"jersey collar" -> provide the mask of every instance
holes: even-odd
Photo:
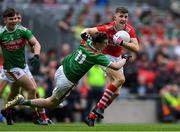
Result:
[[[92,41],[91,40],[87,40],[87,42],[86,42],[88,47],[93,50],[97,52],[99,52],[101,51],[97,49],[92,45]]]
[[[115,31],[120,31],[118,30],[117,30],[115,24],[116,26],[115,22],[115,20],[113,24],[115,25],[113,26]],[[126,30],[127,26],[127,23],[126,23],[123,29],[120,30]]]
[[[5,26],[5,30],[10,33],[14,32],[15,31],[16,31],[18,25],[16,25],[14,30],[13,31],[9,31],[7,28],[7,26]]]

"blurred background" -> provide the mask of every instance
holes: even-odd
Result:
[[[62,59],[77,48],[80,43],[80,32],[86,27],[93,27],[100,24],[106,23],[111,21],[116,7],[121,6],[125,6],[129,11],[129,22],[134,26],[141,48],[138,54],[133,53],[133,57],[125,66],[125,71],[126,81],[121,91],[121,94],[117,100],[109,107],[105,113],[105,118],[102,122],[115,123],[145,123],[168,122],[178,122],[180,118],[180,46],[180,0],[91,0],[0,0],[0,14],[8,7],[13,7],[19,11],[22,15],[23,21],[22,25],[32,30],[33,33],[39,41],[41,43],[42,49],[40,58],[41,62],[40,72],[38,73],[31,70],[38,84],[38,91],[41,97],[49,97],[51,94],[54,87],[54,81],[53,83],[54,74],[57,68],[61,63]],[[46,110],[50,118],[55,122],[81,122],[100,98],[104,89],[107,85],[107,81],[102,70],[99,66],[94,66],[80,82],[77,88],[72,91],[70,96],[64,102],[65,106],[62,108],[58,108],[50,110]],[[15,121],[30,121],[31,114],[28,109],[23,110],[20,106],[15,109]],[[5,88],[0,99],[0,109],[3,108],[4,101],[8,96],[11,87],[10,85]],[[27,48],[27,58],[33,56]],[[0,63],[2,66],[2,53],[0,56]],[[0,121],[4,121],[3,117],[0,115]],[[27,95],[24,91],[23,95]]]

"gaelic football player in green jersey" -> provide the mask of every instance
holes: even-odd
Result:
[[[33,35],[31,31],[24,27],[20,25],[16,15],[16,11],[12,8],[9,8],[3,12],[3,20],[5,24],[5,25],[0,31],[0,43],[2,50],[4,63],[2,73],[0,77],[0,89],[1,89],[8,83],[15,83],[19,86],[22,86],[28,93],[28,98],[32,99],[36,97],[36,87],[37,87],[34,82],[33,84],[32,78],[33,78],[25,61],[25,45],[27,42],[34,46],[34,56],[31,60],[31,64],[35,67],[39,65],[39,56],[41,47],[39,43],[35,37]],[[8,125],[12,125],[13,123],[10,116],[8,109],[6,110],[2,110],[1,113],[6,117]],[[34,118],[34,123],[42,124],[44,125],[48,123],[46,123],[40,120],[39,114],[35,111]]]
[[[21,95],[16,96],[16,98],[6,104],[6,108],[12,107],[16,105],[27,105],[35,107],[53,108],[58,106],[70,93],[73,87],[75,87],[80,79],[84,76],[93,65],[97,64],[117,70],[121,68],[126,62],[129,58],[130,56],[126,54],[127,55],[123,55],[121,59],[117,62],[111,62],[105,55],[101,53],[102,50],[106,45],[108,41],[108,37],[107,37],[106,33],[97,33],[90,39],[82,40],[82,41],[79,47],[75,52],[71,54],[64,58],[63,65],[62,65],[58,68],[55,74],[55,88],[54,88],[52,96],[49,97],[45,99],[38,98],[40,99],[25,100],[23,96]]]
[[[41,115],[41,119],[35,120],[34,119],[34,123],[41,124],[52,124],[52,121],[48,118],[47,117],[45,110],[46,109],[41,109],[39,112],[40,117]],[[12,100],[19,92],[20,91],[20,87],[18,83],[17,85],[16,81],[15,83],[12,83],[11,87],[11,91],[9,96],[7,100],[8,101]],[[22,16],[20,12],[16,11],[16,16],[18,25],[19,24],[21,24],[22,20]],[[11,116],[12,112],[11,112],[12,110],[10,109],[6,112],[10,113],[9,118],[6,119],[8,123],[9,122],[13,122],[12,115]],[[37,85],[32,75],[30,77],[30,78],[36,87],[37,90]],[[29,71],[29,67],[27,64],[26,69],[26,71],[31,74],[30,70]],[[33,46],[30,45],[31,51],[34,52],[34,50]],[[5,88],[6,84],[4,87],[0,87],[3,89],[0,89],[0,94],[1,92]],[[37,94],[36,94],[37,96],[39,95]]]

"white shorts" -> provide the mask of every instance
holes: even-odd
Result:
[[[55,74],[55,79],[54,77],[55,83],[55,87],[53,91],[53,96],[57,97],[55,98],[62,101],[63,99],[69,95],[72,89],[75,85],[75,84],[68,80],[65,75],[63,70],[63,66],[60,66],[57,70]]]
[[[107,54],[106,57],[112,62],[117,62],[122,59],[121,56],[117,57],[113,56]],[[102,67],[102,68],[106,73],[106,69],[109,67]],[[123,68],[123,67],[119,70],[124,73]]]
[[[31,73],[27,64],[26,65],[24,69],[18,68],[13,68],[9,70],[2,69],[4,68],[2,67],[1,66],[0,73],[0,78],[1,80],[5,80],[11,83],[12,83],[19,79],[23,76],[26,75],[31,79],[33,79],[33,77]]]

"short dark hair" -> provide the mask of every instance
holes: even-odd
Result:
[[[20,15],[22,14],[18,11],[16,11],[16,15]]]
[[[3,13],[3,18],[6,17],[12,17],[16,15],[16,12],[14,8],[10,8],[6,9]]]
[[[93,44],[94,43],[103,43],[105,39],[108,39],[108,37],[106,33],[104,32],[99,32],[95,33],[92,37]]]
[[[124,7],[117,7],[115,13],[128,13],[128,9]]]

